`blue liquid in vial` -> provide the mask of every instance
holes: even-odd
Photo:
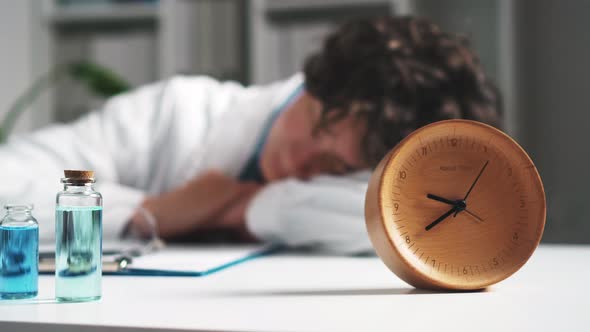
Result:
[[[19,299],[35,297],[38,292],[38,226],[0,226],[0,298],[5,299]]]
[[[56,284],[55,291],[56,299],[62,301],[87,301],[100,299],[101,291],[102,263],[101,259],[102,251],[102,207],[98,206],[84,207],[58,206],[56,210]]]

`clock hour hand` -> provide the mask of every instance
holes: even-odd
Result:
[[[456,205],[456,201],[451,200],[432,194],[428,193],[427,196],[427,198],[444,203],[451,205]]]
[[[453,208],[452,208],[444,214],[425,227],[425,230],[428,231],[455,212],[458,210],[457,206],[453,206]]]
[[[427,198],[444,203],[449,205],[456,206],[460,205],[461,201],[457,200],[457,201],[450,200],[433,194],[427,193]],[[483,221],[483,219],[472,212],[469,209],[465,208],[466,209],[461,209],[473,217],[480,221]],[[460,212],[459,210],[454,213]]]

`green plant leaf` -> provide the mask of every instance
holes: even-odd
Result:
[[[81,61],[72,64],[68,66],[68,71],[73,78],[85,82],[93,93],[103,97],[108,97],[127,91],[132,87],[123,79],[112,71],[97,64],[85,61]]]
[[[109,97],[127,91],[132,87],[123,79],[112,71],[97,64],[86,61],[81,61],[73,63],[54,67],[51,71],[40,77],[22,94],[12,103],[0,125],[0,143],[3,143],[8,137],[20,115],[29,107],[46,88],[56,84],[65,73],[69,74],[76,80],[80,81],[86,84],[91,92],[102,97]]]

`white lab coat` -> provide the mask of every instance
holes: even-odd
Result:
[[[61,188],[60,180],[64,169],[94,169],[97,179],[96,187],[104,197],[103,232],[105,238],[116,238],[143,197],[171,190],[208,169],[216,169],[236,178],[253,152],[265,123],[272,113],[303,81],[299,73],[287,80],[264,86],[245,87],[233,82],[222,83],[207,77],[176,77],[166,81],[145,86],[131,92],[110,99],[101,111],[95,111],[70,124],[56,124],[33,133],[14,137],[0,149],[0,203],[31,203],[35,205],[34,214],[39,221],[41,238],[47,240],[53,239],[55,195]],[[254,235],[263,240],[285,243],[294,246],[315,246],[332,252],[349,253],[370,250],[371,246],[365,229],[363,213],[364,199],[368,174],[364,172],[346,177],[320,176],[307,182],[291,179],[271,183],[257,194],[247,210],[247,226]]]

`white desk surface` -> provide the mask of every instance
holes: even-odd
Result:
[[[0,301],[0,331],[132,331],[151,330],[232,331],[388,331],[586,331],[590,331],[590,246],[541,246],[526,265],[513,276],[484,292],[466,293],[438,293],[415,290],[396,277],[375,257],[363,258],[293,255],[268,257],[250,262],[204,278],[103,277],[103,300],[87,303],[56,303],[52,301],[54,281],[52,276],[40,277],[39,303]]]

